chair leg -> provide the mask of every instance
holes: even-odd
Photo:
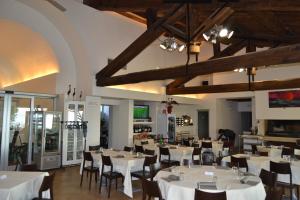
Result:
[[[113,179],[109,179],[109,185],[108,198],[110,198],[111,184],[111,180]]]
[[[95,172],[95,183],[97,183],[97,174],[99,173]]]
[[[100,177],[100,184],[99,189],[99,193],[101,193],[102,181],[102,174]]]
[[[300,192],[298,184],[297,187],[297,198],[300,199]]]
[[[146,200],[146,194],[143,192],[142,200]]]
[[[81,175],[81,179],[80,186],[82,186],[83,177],[84,173],[84,170],[83,170]]]
[[[117,190],[118,182],[118,178],[116,178],[115,181],[116,190]]]
[[[107,177],[105,177],[105,184],[107,188]]]
[[[93,173],[91,172],[90,171],[90,175],[89,186],[89,191],[91,188],[91,182]]]

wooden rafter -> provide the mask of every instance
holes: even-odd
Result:
[[[178,88],[167,88],[166,94],[170,95],[183,94],[190,94],[211,93],[219,93],[234,92],[249,91],[249,84],[247,83],[236,83],[234,84],[215,85],[203,86],[184,87]],[[300,78],[296,78],[298,79],[282,80],[263,81],[259,82],[252,82],[250,85],[250,91],[261,90],[269,90],[282,89],[295,88],[299,88],[300,82]]]
[[[97,86],[104,86],[126,84],[157,80],[173,79],[176,78],[189,76],[204,75],[218,72],[222,72],[231,71],[238,67],[251,66],[257,66],[276,65],[283,64],[300,62],[300,44],[290,45],[291,46],[280,47],[252,53],[247,53],[243,55],[233,56],[224,57],[191,64],[187,68],[185,65],[174,67],[162,69],[154,70],[149,70],[141,72],[129,73],[129,74],[111,77],[104,77],[97,80]]]
[[[135,57],[150,44],[155,40],[162,34],[163,34],[164,30],[162,27],[163,24],[168,23],[173,23],[184,14],[184,11],[181,10],[182,5],[177,5],[175,9],[174,9],[170,12],[164,17],[159,19],[150,27],[139,37],[128,47],[118,56],[111,62],[99,72],[96,75],[96,79],[100,79],[104,77],[110,77],[122,68]]]
[[[178,2],[180,1],[160,0],[100,0],[83,0],[84,4],[99,10],[103,10],[121,12],[139,12],[144,11],[148,8],[158,8],[163,6],[168,7],[174,2]],[[263,0],[238,0],[240,1],[233,0],[231,1],[229,0],[225,2],[232,2],[230,6],[235,10],[243,12],[252,11],[300,11],[300,2],[296,0],[267,0],[269,1]],[[211,1],[205,0],[198,0],[199,8],[199,12],[213,11],[218,7],[224,3],[224,1],[220,1],[212,0]],[[182,0],[182,3],[186,3],[186,1]]]
[[[239,40],[241,41],[236,41],[229,46],[227,47],[222,51],[210,58],[208,59],[210,60],[222,57],[229,56],[233,55],[234,54],[244,48],[246,45],[247,44],[245,40]],[[180,87],[182,86],[189,81],[195,78],[197,76],[189,76],[187,77],[179,78],[173,81],[167,85],[167,87],[172,88],[176,87]]]

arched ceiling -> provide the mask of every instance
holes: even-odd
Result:
[[[12,21],[0,19],[0,84],[0,88],[4,88],[10,86],[30,80],[59,72],[59,65],[55,55],[52,49],[44,38],[40,35],[29,28],[21,24],[16,23]]]

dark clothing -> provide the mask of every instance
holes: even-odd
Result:
[[[223,139],[234,141],[235,139],[235,134],[232,130],[228,129],[220,129],[219,131],[219,135],[218,140]]]

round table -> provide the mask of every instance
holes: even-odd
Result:
[[[264,200],[266,196],[265,190],[263,185],[259,177],[255,176],[247,176],[247,181],[243,185],[240,181],[241,177],[238,176],[236,172],[233,172],[230,168],[226,168],[210,166],[194,166],[190,168],[183,166],[178,166],[180,167],[173,168],[171,172],[162,170],[158,173],[154,179],[157,180],[162,194],[163,198],[167,200],[193,200],[195,191],[198,182],[216,182],[216,189],[200,189],[207,192],[217,192],[226,191],[226,195],[228,200],[237,200],[235,199],[244,200]],[[183,180],[172,181],[168,180],[169,175],[179,175],[180,173]]]

